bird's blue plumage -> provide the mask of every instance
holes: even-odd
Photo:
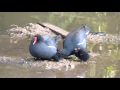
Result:
[[[90,30],[89,27],[85,26],[82,26],[76,29],[71,32],[69,32],[69,33],[65,38],[63,42],[63,49],[61,51],[61,57],[69,56],[75,54],[78,56],[76,57],[80,56],[76,53],[74,53],[74,49],[76,48],[80,48],[81,50],[85,50],[86,46],[86,38]],[[79,53],[82,53],[82,51],[78,52],[80,51],[76,51]]]
[[[41,35],[38,34],[33,37],[37,37],[37,41],[33,46],[34,38],[32,39],[30,44],[29,47],[29,51],[32,56],[38,58],[44,59],[48,59],[48,60],[52,59],[52,57],[56,54],[57,50],[57,43],[59,39],[60,36],[50,37],[46,35],[41,36]]]

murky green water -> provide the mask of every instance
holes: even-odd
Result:
[[[17,43],[10,43],[10,38],[7,34],[6,30],[11,28],[10,26],[11,24],[15,24],[22,27],[28,24],[29,23],[44,22],[48,22],[64,29],[70,31],[77,27],[81,24],[87,24],[91,29],[91,31],[101,31],[105,32],[109,34],[118,35],[119,37],[120,33],[119,27],[120,25],[120,13],[118,12],[69,12],[0,12],[0,56],[20,57],[31,57],[31,56],[28,51],[28,49],[29,41],[25,40],[21,40]],[[44,70],[41,68],[32,68],[18,67],[18,66],[0,63],[0,76],[1,78],[6,77],[22,77],[27,78],[32,77],[39,78],[37,77],[56,78],[69,78],[73,77],[78,78],[98,78],[96,77],[105,78],[112,78],[116,77],[119,78],[120,76],[120,65],[119,67],[120,61],[120,43],[102,43],[98,43],[95,42],[91,43],[87,43],[87,50],[94,53],[98,53],[101,55],[99,56],[91,57],[87,65],[82,64],[76,67],[75,69],[67,71],[63,70],[59,71],[60,70],[53,71],[55,70]]]

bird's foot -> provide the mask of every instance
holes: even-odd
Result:
[[[55,54],[52,58],[53,60],[59,62],[61,58],[59,53]]]

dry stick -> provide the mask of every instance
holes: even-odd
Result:
[[[57,34],[60,34],[64,39],[65,35],[66,37],[69,32],[67,32],[67,31],[56,26],[49,23],[43,23],[37,22],[37,24],[41,25],[43,27],[49,28],[50,30]]]

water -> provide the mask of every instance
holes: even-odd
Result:
[[[77,27],[81,24],[87,24],[91,29],[91,31],[98,31],[105,32],[108,34],[116,35],[119,36],[120,34],[119,26],[120,18],[120,13],[118,12],[0,12],[0,56],[17,57],[30,57],[32,58],[28,51],[28,49],[29,41],[25,40],[21,40],[17,43],[10,43],[10,38],[7,33],[6,30],[10,29],[11,27],[10,26],[11,24],[15,24],[22,27],[27,25],[29,23],[44,22],[48,22],[55,25],[68,31],[70,31]],[[70,77],[81,78],[119,78],[120,76],[120,71],[119,73],[120,68],[119,64],[120,58],[120,43],[115,43],[111,42],[103,43],[102,42],[98,43],[94,42],[92,43],[88,42],[87,45],[87,50],[93,53],[98,53],[101,55],[99,56],[91,57],[87,65],[83,64],[78,65],[75,69],[66,71],[67,70],[46,70],[39,67],[40,68],[35,67],[35,68],[26,67],[22,67],[14,65],[12,65],[4,63],[0,63],[0,72],[1,70],[0,77],[2,78],[6,77],[8,78],[12,77],[12,78],[16,77],[31,78],[31,77],[38,78],[38,77],[43,78],[41,77],[50,78],[72,78]],[[62,43],[60,43],[61,47]]]

